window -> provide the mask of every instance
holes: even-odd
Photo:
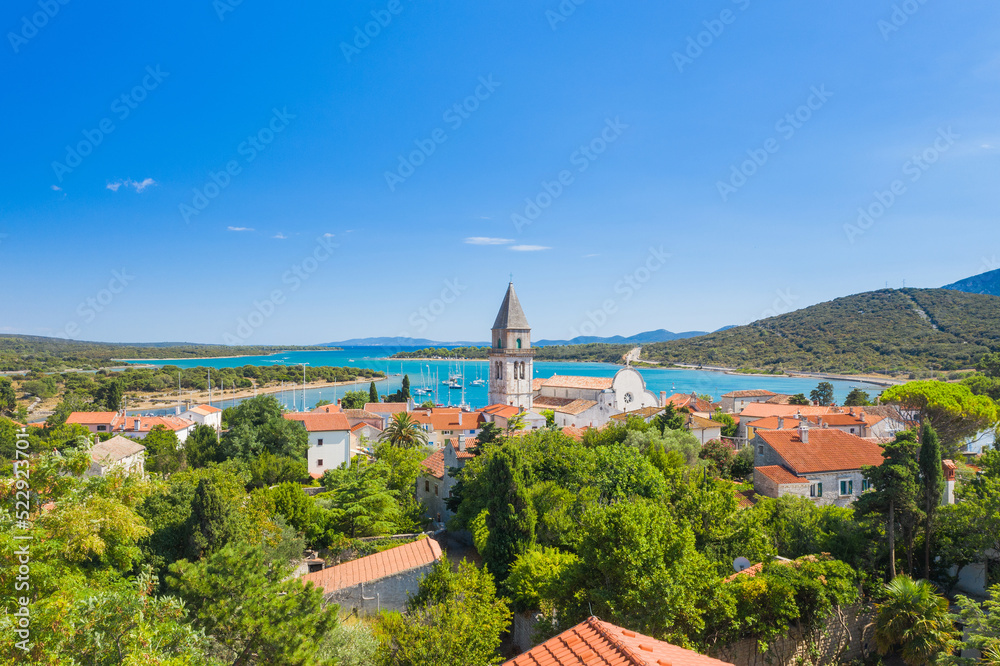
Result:
[[[840,495],[843,496],[853,495],[853,479],[839,479],[840,491]]]
[[[861,490],[862,492],[866,492],[867,490],[871,489],[871,484],[869,480],[865,479],[863,479],[861,485]]]
[[[97,431],[106,431],[107,427],[107,426],[102,425],[98,425],[97,427]]]
[[[823,493],[823,487],[822,483],[815,483],[810,485],[810,497],[822,497]]]
[[[521,349],[522,347],[522,342],[520,338],[517,338],[516,341],[516,347],[517,349]]]
[[[320,437],[317,441],[317,446],[322,446],[323,444],[323,439],[321,438]]]
[[[325,464],[324,463],[323,459],[318,459],[317,461],[317,465],[321,467]]]
[[[438,496],[439,494],[439,488],[438,484],[435,484],[435,496]]]
[[[855,434],[855,429],[856,428],[852,427],[850,429],[850,434]]]
[[[502,339],[498,338],[497,343],[497,348],[502,348]]]
[[[764,453],[764,447],[763,445],[759,445],[758,448],[758,453],[759,455],[763,455]]]
[[[425,478],[425,492],[429,492],[429,480],[426,480]]]

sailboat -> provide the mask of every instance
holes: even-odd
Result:
[[[485,380],[480,377],[480,366],[478,362],[476,365],[477,377],[470,383],[475,386],[480,386],[485,384]]]

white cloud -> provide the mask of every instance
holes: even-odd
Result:
[[[255,229],[246,227],[229,226],[226,228],[230,231],[239,232],[251,231],[255,231],[253,230]]]
[[[278,239],[287,239],[288,237],[283,234],[284,233],[279,232],[273,236],[273,238]]]
[[[52,186],[51,184],[51,189],[54,191],[62,191],[62,188],[58,186],[53,184]]]
[[[335,237],[335,234],[327,232],[328,233],[324,233],[323,236],[325,238],[330,238]]]
[[[147,188],[156,184],[155,180],[148,177],[141,181],[137,181],[130,179],[120,180],[108,183],[106,187],[110,190],[116,192],[123,186],[133,188],[137,193],[141,193]]]
[[[600,255],[596,253],[593,253],[584,255],[583,256],[582,258],[591,258],[600,256]]]
[[[468,237],[464,239],[464,243],[475,245],[504,245],[515,242],[513,239],[486,237]]]
[[[523,252],[527,252],[542,251],[552,249],[551,247],[536,245],[515,245],[508,248],[513,251]]]

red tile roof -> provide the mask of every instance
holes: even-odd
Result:
[[[685,424],[688,430],[699,429],[721,428],[723,424],[719,422],[706,418],[701,417],[693,414],[688,414],[685,419]]]
[[[355,432],[362,429],[366,427],[371,428],[377,431],[382,431],[378,427],[366,422],[359,422],[350,428],[350,432]]]
[[[421,466],[432,475],[439,479],[443,479],[445,475],[444,454],[444,449],[436,451],[422,461]],[[470,459],[474,457],[474,454],[468,451],[460,451],[456,448],[455,452],[458,459]],[[467,447],[471,445],[467,440]]]
[[[739,414],[745,418],[759,418],[771,416],[777,416],[794,417],[798,415],[806,416],[832,413],[832,407],[816,406],[781,405],[764,403],[749,403]]]
[[[311,411],[318,413],[334,413],[342,411],[341,406],[337,404],[328,404],[317,407]]]
[[[728,663],[643,635],[592,617],[528,651],[506,662],[502,666],[723,666]]]
[[[771,416],[753,420],[747,423],[746,426],[767,430],[779,430],[779,418],[783,418],[783,429],[793,429],[799,427],[800,421],[791,417],[785,417]]]
[[[570,404],[575,399],[569,398],[563,398],[548,396],[540,396],[533,399],[533,409],[554,409]]]
[[[581,442],[586,431],[590,429],[586,427],[577,427],[570,426],[561,428],[561,432],[578,442]]]
[[[366,403],[364,409],[367,411],[379,414],[396,414],[402,412],[406,412],[408,409],[408,404],[400,402],[401,403]]]
[[[91,448],[91,457],[94,462],[103,465],[114,463],[145,450],[145,446],[120,435],[117,435],[107,440],[96,444]]]
[[[428,565],[438,560],[442,554],[441,547],[433,538],[423,538],[416,541],[335,566],[300,576],[302,582],[313,582],[327,594],[363,583],[368,583]]]
[[[204,415],[215,413],[220,413],[222,410],[216,407],[210,405],[204,404],[200,404],[202,405],[197,405],[191,408],[189,411]]]
[[[302,423],[308,432],[316,432],[345,431],[350,430],[350,426],[345,416],[341,413],[295,412],[297,413],[288,413],[283,415],[285,419]]]
[[[667,398],[666,402],[671,404],[678,409],[685,407],[692,411],[710,412],[714,411],[712,403],[695,396],[688,394],[676,393]]]
[[[67,417],[66,424],[99,425],[105,425],[117,423],[120,415],[116,412],[73,412]]]
[[[517,407],[511,405],[495,404],[487,407],[482,410],[483,413],[489,414],[507,419],[518,414],[521,410]]]
[[[576,399],[566,405],[556,408],[555,411],[571,415],[577,415],[597,405],[597,401],[578,399]]]
[[[172,431],[177,431],[192,427],[196,425],[194,422],[174,416],[167,416],[158,417],[136,417],[128,416],[125,422],[125,432],[149,432],[155,427],[161,425]]]
[[[651,406],[629,411],[627,411],[620,414],[611,415],[611,419],[624,422],[630,417],[639,417],[647,420],[657,415],[664,410],[662,407]]]
[[[721,397],[734,398],[759,397],[769,397],[777,395],[773,392],[762,389],[751,389],[749,390],[741,390],[733,391],[725,394]]]
[[[878,444],[848,433],[835,429],[813,429],[808,430],[808,442],[802,442],[798,430],[766,431],[757,431],[756,436],[764,440],[788,465],[795,473],[800,474],[847,470],[856,470],[866,465],[879,465],[883,462],[882,449]]]
[[[432,410],[416,410],[411,413],[413,420],[419,423],[431,425],[432,429],[436,431],[449,430],[476,430],[480,427],[481,417],[481,412],[464,412],[457,408],[452,409],[444,408],[436,408]]]
[[[809,480],[803,477],[796,476],[781,466],[777,465],[771,465],[769,466],[759,466],[754,468],[755,473],[758,472],[769,479],[780,485],[791,484],[800,484],[809,483]]]
[[[381,420],[383,416],[361,409],[348,409],[346,410],[337,410],[347,418],[352,419],[363,419],[368,418]]]
[[[546,380],[545,378],[539,378],[537,377],[532,379],[532,391],[536,392],[540,391]]]
[[[602,390],[612,388],[613,378],[578,376],[567,376],[553,375],[552,377],[545,379],[542,385],[546,387],[589,389]]]
[[[762,571],[764,564],[762,563],[756,563],[723,579],[724,584],[730,582],[741,576],[751,578],[755,576]]]

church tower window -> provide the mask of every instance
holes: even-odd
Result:
[[[516,343],[517,350],[522,348],[522,343],[521,338],[517,338]]]

